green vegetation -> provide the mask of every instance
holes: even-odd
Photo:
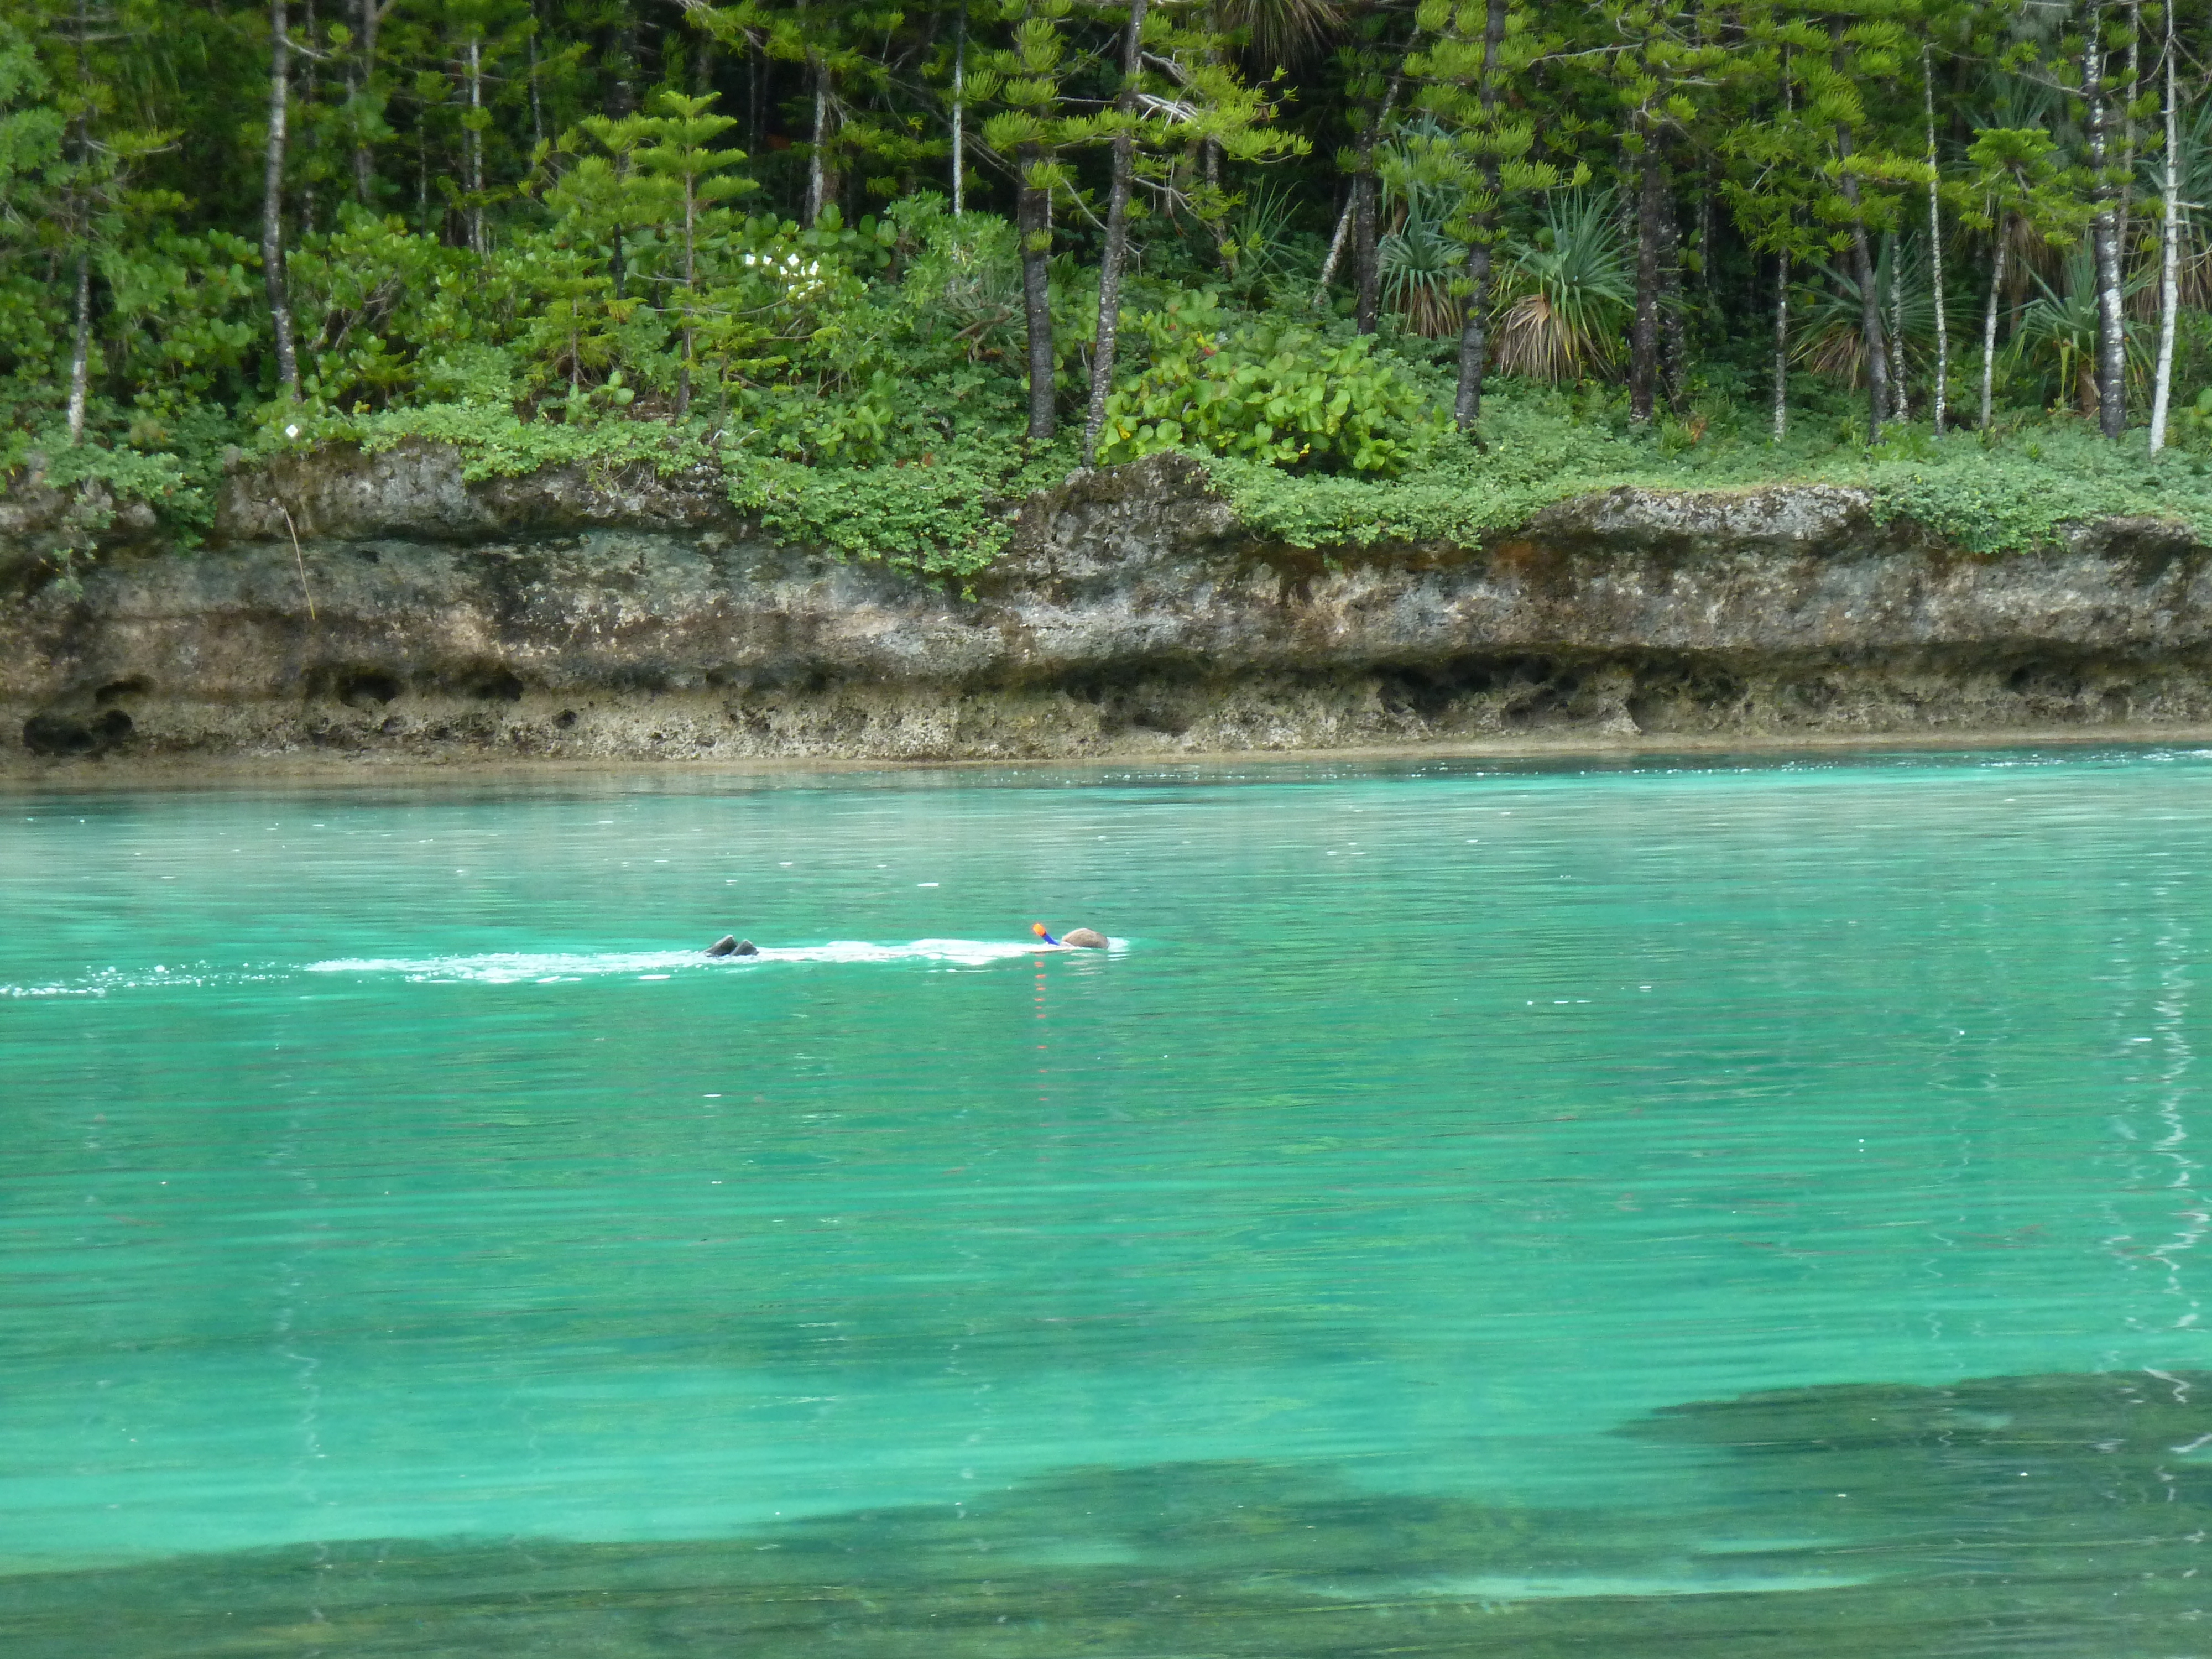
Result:
[[[1005,544],[1012,501],[1075,468],[1176,448],[1196,453],[1256,527],[1304,544],[1462,538],[1505,528],[1554,499],[1606,487],[1846,483],[1978,552],[2033,545],[2071,517],[2163,513],[2212,534],[2212,246],[2187,204],[2212,197],[2212,101],[2201,97],[2208,25],[2153,6],[1953,0],[1536,3],[1533,0],[943,1],[896,11],[840,0],[23,0],[0,16],[0,470],[85,495],[88,515],[145,500],[185,538],[206,522],[222,459],[336,443],[453,442],[478,477],[558,465],[708,475],[779,533],[943,579],[972,574]]]

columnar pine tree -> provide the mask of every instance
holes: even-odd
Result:
[[[1405,151],[1411,182],[1446,188],[1457,204],[1446,231],[1466,248],[1454,420],[1461,432],[1474,434],[1480,416],[1497,246],[1502,237],[1500,211],[1507,197],[1550,190],[1564,181],[1558,165],[1533,158],[1539,90],[1533,70],[1552,43],[1534,29],[1530,8],[1519,0],[1429,0],[1419,15],[1425,47],[1407,59],[1407,73],[1422,83],[1417,104],[1439,122],[1443,137],[1411,140]],[[1588,177],[1583,169],[1571,181],[1579,185]]]
[[[1048,441],[1056,430],[1055,356],[1049,277],[1054,198],[1072,192],[1072,177],[1060,152],[1085,132],[1079,118],[1073,119],[1062,108],[1061,76],[1065,71],[1065,27],[1072,9],[1071,0],[1030,0],[1014,20],[1010,46],[994,55],[992,66],[1000,81],[1000,100],[1006,107],[984,124],[983,142],[1013,162],[1025,321],[1028,402],[1027,434],[1031,443]]]
[[[2161,5],[2163,33],[2160,61],[2163,133],[2160,149],[2160,306],[2153,404],[2148,436],[2148,452],[2155,457],[2165,447],[2171,401],[2173,355],[2179,312],[2180,204],[2179,66],[2173,0]]]

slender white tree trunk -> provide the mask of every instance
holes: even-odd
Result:
[[[2002,288],[2006,265],[2006,215],[2000,213],[1997,219],[1991,279],[1984,328],[1982,372],[1980,387],[1979,429],[1986,434],[1990,427],[1992,417],[1994,362]]]
[[[2086,102],[2098,209],[2093,228],[2100,318],[2096,373],[2100,428],[2106,437],[2117,440],[2125,428],[2125,337],[2122,303],[2121,237],[2118,196],[2110,175],[2110,100],[2106,81],[2106,63],[2101,31],[2102,6],[2091,6],[2083,44],[2082,93]]]
[[[1356,206],[1352,193],[1348,192],[1344,208],[1340,214],[1317,282],[1315,300],[1316,307],[1325,303],[1327,292],[1340,261],[1349,234]]]
[[[2172,362],[2179,310],[2178,274],[2180,223],[2175,41],[2172,4],[2166,11],[2164,51],[2164,133],[2160,331],[2148,441],[2149,453],[2156,456],[2165,447],[2171,399]]]
[[[826,67],[816,54],[809,52],[808,60],[811,70],[813,108],[805,210],[806,226],[811,228],[817,222],[824,204],[826,176],[823,158],[829,118],[828,76]]]
[[[1325,305],[1328,289],[1333,280],[1356,219],[1360,197],[1356,179],[1340,212],[1317,282],[1314,303],[1318,307]],[[1387,122],[1401,84],[1395,78],[1388,85],[1378,119],[1378,127]]]
[[[1940,191],[1932,84],[1932,61],[1929,48],[1923,46],[1923,85],[1928,159],[1931,169],[1928,203],[1931,269],[1931,287],[1937,349],[1931,408],[1934,434],[1940,441],[1945,422],[1948,353],[1948,318],[1944,290]]]
[[[77,241],[73,301],[73,337],[67,418],[70,443],[73,447],[82,444],[88,406],[91,301],[89,245],[92,216],[87,192],[90,186],[91,146],[89,137],[90,76],[88,65],[89,10],[88,0],[77,0],[75,16],[76,59],[79,82],[87,97],[73,125],[78,175],[70,204],[69,225]]]
[[[1787,247],[1778,251],[1774,329],[1773,383],[1772,414],[1773,417],[1773,442],[1778,446],[1785,441],[1787,434],[1787,381],[1788,362],[1789,294],[1791,260]]]
[[[70,444],[73,447],[82,444],[86,419],[88,397],[88,368],[90,331],[90,269],[89,249],[81,239],[76,258],[74,301],[74,331],[67,416]]]
[[[953,94],[951,138],[951,209],[956,218],[962,216],[964,210],[964,66],[968,9],[963,4],[957,21],[953,81]]]
[[[483,184],[482,133],[473,123],[465,126],[465,155],[469,199],[466,216],[470,248],[481,259],[486,253],[482,197]],[[472,27],[466,44],[468,98],[471,118],[480,115],[482,108],[481,42]]]
[[[1898,421],[1909,420],[1910,415],[1905,349],[1903,266],[1905,255],[1901,234],[1885,237],[1891,254],[1890,295],[1891,319],[1889,331],[1890,370],[1893,378],[1891,414]]]
[[[1773,442],[1778,445],[1786,441],[1788,418],[1787,392],[1789,307],[1789,288],[1791,262],[1787,245],[1778,249],[1773,368]],[[1780,61],[1782,95],[1785,122],[1794,111],[1794,84],[1791,78],[1789,50],[1784,46]]]
[[[693,370],[696,358],[696,181],[688,173],[684,179],[684,320],[682,332],[683,354],[676,411],[679,418],[688,416],[692,392]]]
[[[261,244],[267,300],[270,313],[281,390],[290,401],[299,401],[300,386],[286,279],[282,214],[289,94],[289,50],[287,0],[271,0],[270,87],[264,173],[264,195]]]

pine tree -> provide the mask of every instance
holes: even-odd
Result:
[[[1188,211],[1202,226],[1217,224],[1231,204],[1228,194],[1210,177],[1223,159],[1247,163],[1304,148],[1304,142],[1265,130],[1273,109],[1244,82],[1218,49],[1218,36],[1185,26],[1176,15],[1176,0],[1130,0],[1121,41],[1121,83],[1109,110],[1083,124],[1085,135],[1110,149],[1110,173],[1096,336],[1083,443],[1085,465],[1092,463],[1116,364],[1121,294],[1133,213],[1142,210],[1133,195],[1139,183],[1168,206]]]
[[[1411,8],[1383,1],[1358,7],[1351,19],[1352,40],[1338,51],[1335,60],[1344,82],[1344,107],[1352,142],[1337,153],[1338,167],[1346,182],[1346,199],[1320,276],[1316,299],[1322,301],[1348,240],[1353,261],[1355,328],[1364,335],[1376,331],[1379,307],[1378,245],[1380,210],[1379,153],[1400,111],[1407,58],[1420,38]]]
[[[1717,82],[1725,67],[1726,52],[1706,35],[1691,0],[1606,0],[1600,13],[1604,58],[1622,118],[1618,143],[1630,180],[1636,230],[1636,300],[1631,334],[1630,373],[1631,419],[1642,425],[1652,420],[1661,375],[1662,311],[1672,278],[1674,198],[1670,174],[1672,155],[1701,113],[1698,95]]]
[[[1073,179],[1061,152],[1088,135],[1085,125],[1063,110],[1061,79],[1066,70],[1065,24],[1072,9],[1071,0],[1030,0],[1014,17],[1010,46],[992,55],[991,70],[998,79],[999,100],[1007,106],[985,122],[983,141],[1000,155],[1012,157],[1015,172],[1027,343],[1028,438],[1033,443],[1048,441],[1056,430],[1055,357],[1048,267],[1053,242],[1052,216],[1054,199],[1073,195]]]
[[[1978,426],[1986,434],[1992,417],[1996,340],[2008,252],[2016,228],[2055,246],[2075,242],[2093,220],[2097,209],[2085,196],[2082,173],[2063,167],[2057,141],[2039,129],[1984,128],[1978,131],[1966,159],[1975,173],[1967,191],[1972,220],[1992,232],[1991,268],[1984,321]]]
[[[1535,160],[1534,68],[1556,42],[1534,29],[1533,12],[1520,0],[1428,0],[1419,17],[1426,45],[1407,59],[1407,73],[1424,83],[1417,104],[1439,121],[1447,136],[1440,141],[1412,142],[1406,151],[1411,180],[1445,188],[1457,204],[1445,230],[1467,249],[1461,297],[1463,311],[1453,418],[1459,430],[1473,435],[1480,415],[1484,374],[1489,353],[1487,325],[1492,302],[1492,267],[1505,198],[1585,181],[1587,168],[1577,168],[1571,180],[1552,162]]]

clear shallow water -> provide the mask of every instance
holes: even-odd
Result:
[[[2212,756],[2074,752],[1596,769],[1250,768],[1237,773],[955,774],[0,798],[0,1638],[26,1654],[808,1651],[1516,1653],[2212,1653],[2212,1583],[2194,1576],[2212,1520],[2200,1192]],[[1106,956],[1028,949],[1036,918],[1115,935]],[[695,951],[726,930],[768,946],[761,961],[708,963]]]

